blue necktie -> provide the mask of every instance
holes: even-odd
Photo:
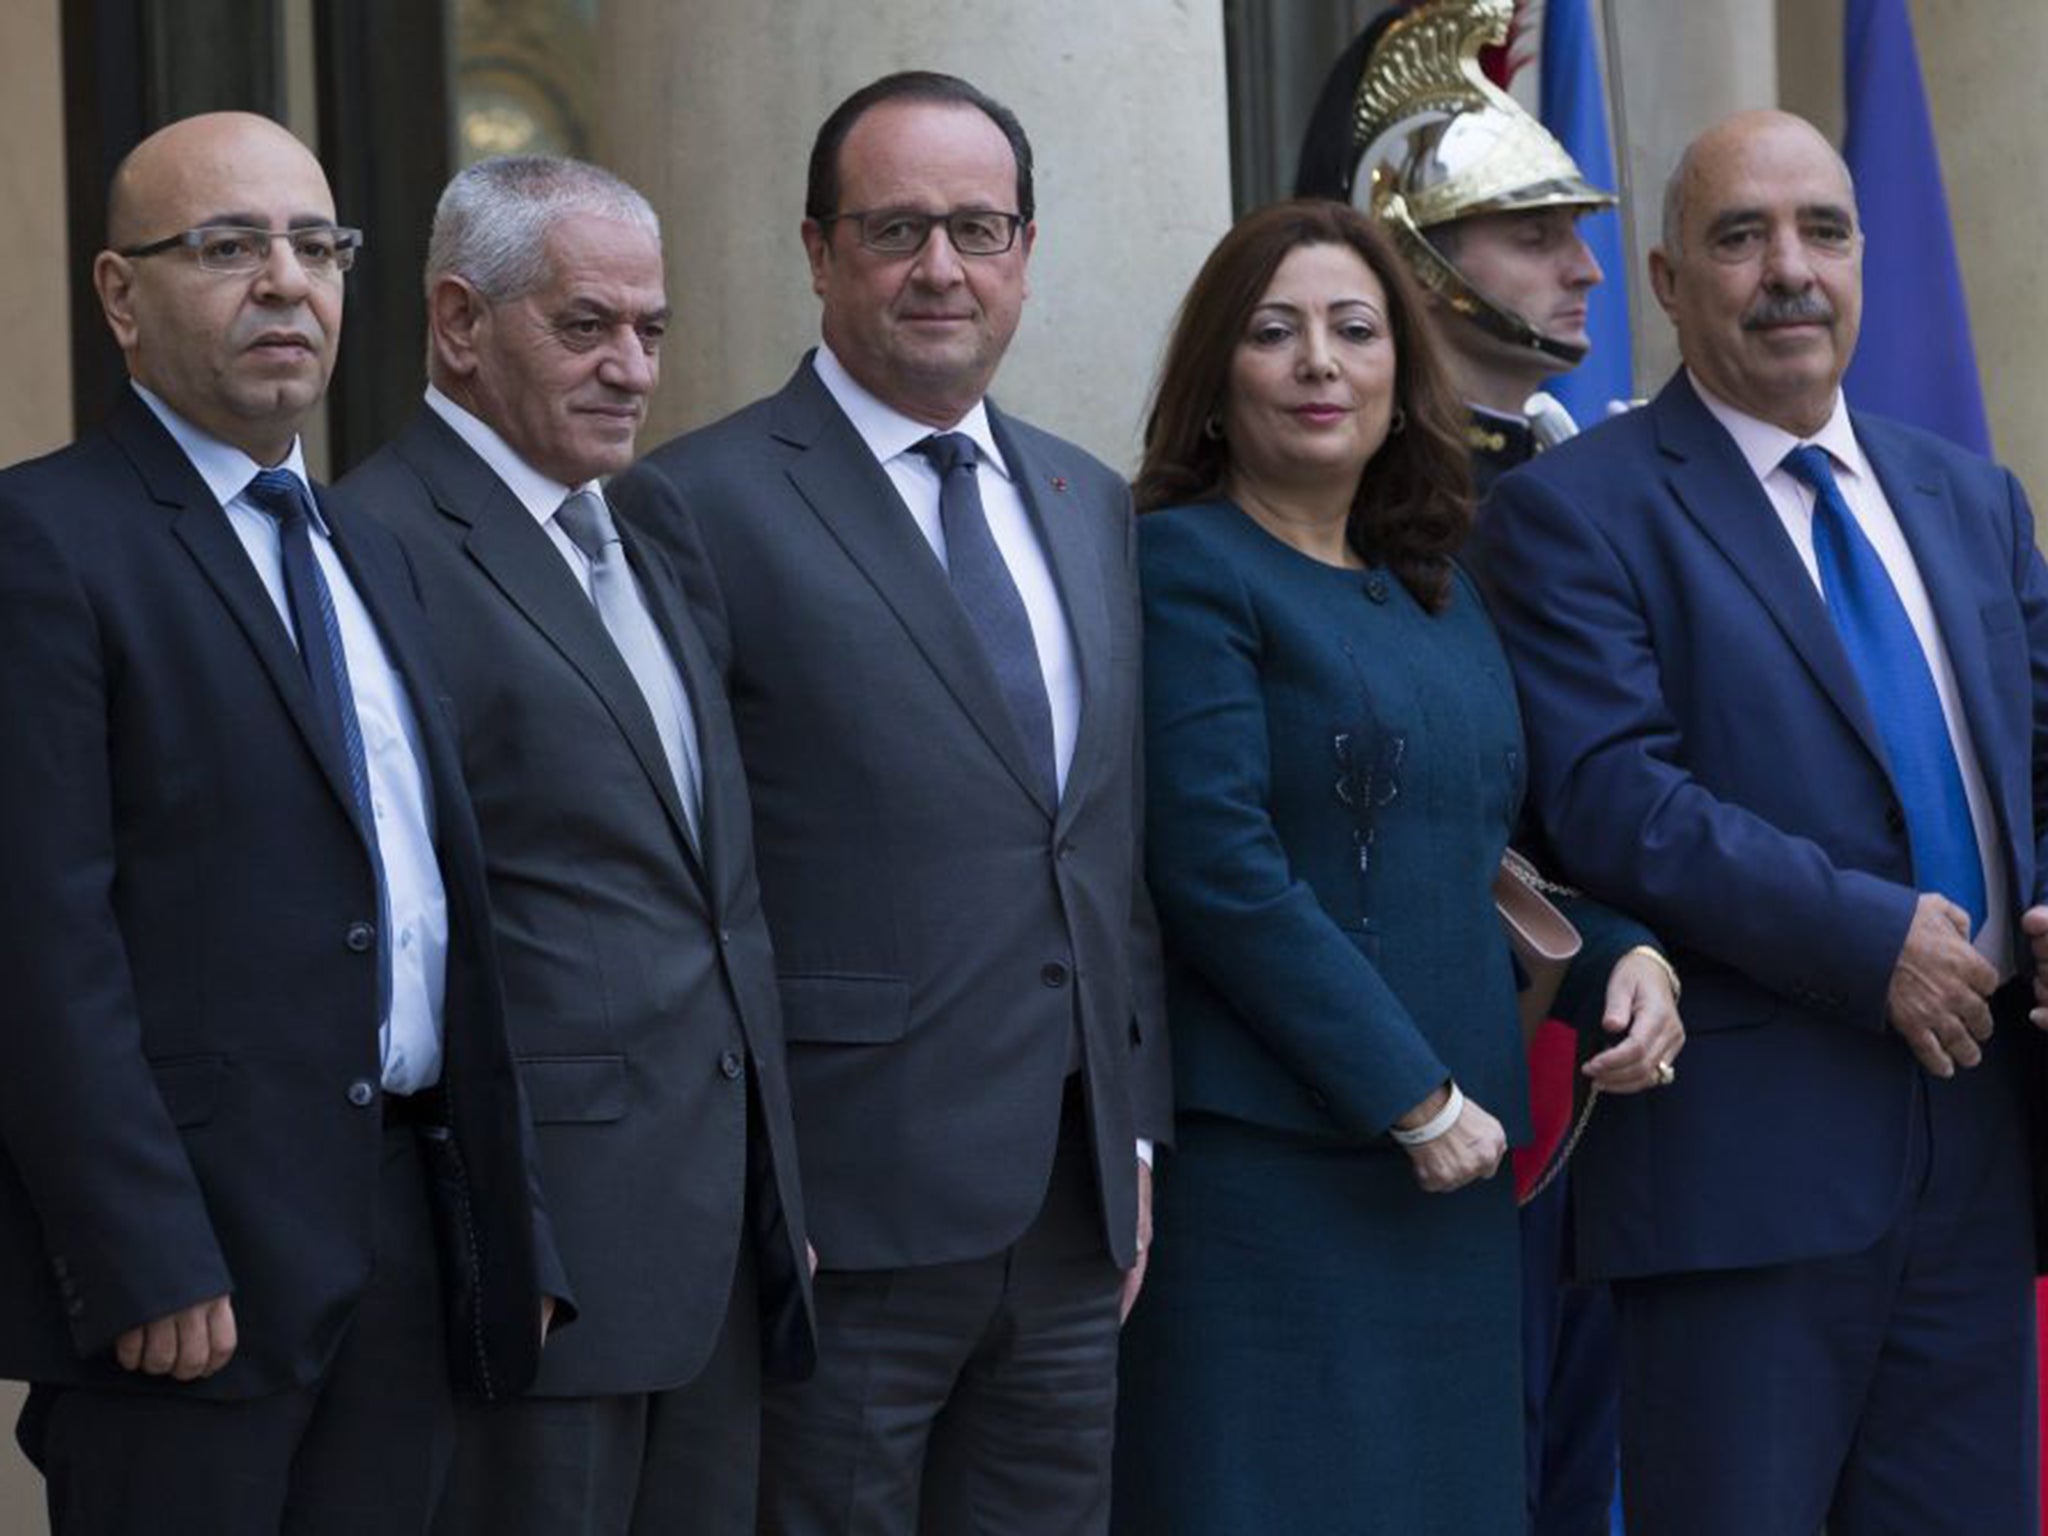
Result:
[[[328,749],[342,754],[360,829],[376,870],[380,909],[378,933],[380,1023],[387,1015],[392,988],[381,858],[364,746],[336,610],[312,546],[310,498],[301,480],[288,469],[261,470],[244,490],[245,498],[275,520],[279,526],[283,573],[292,623],[318,715],[329,738]]]
[[[949,577],[956,596],[978,638],[1021,735],[1029,761],[1039,777],[1049,805],[1058,803],[1056,760],[1050,705],[1026,608],[988,525],[976,478],[977,455],[973,440],[962,432],[930,435],[910,449],[932,463],[941,480],[940,513]]]
[[[1784,468],[1815,491],[1813,531],[1816,560],[1829,613],[1860,682],[1886,748],[1892,779],[1907,822],[1917,886],[1945,895],[1969,912],[1973,934],[1987,913],[1986,883],[1962,777],[1930,666],[1895,587],[1844,498],[1824,449],[1810,444],[1797,447],[1783,459]]]

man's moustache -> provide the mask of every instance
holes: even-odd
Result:
[[[1836,318],[1833,306],[1816,292],[1781,296],[1765,296],[1745,315],[1742,323],[1745,329],[1753,330],[1793,324],[1829,324]]]

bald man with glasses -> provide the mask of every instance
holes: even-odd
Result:
[[[381,528],[333,508],[308,481],[298,431],[322,398],[333,362],[357,231],[338,227],[321,167],[290,134],[260,117],[224,112],[176,122],[141,143],[117,170],[94,283],[131,380],[107,421],[62,452],[0,473],[0,710],[13,739],[0,761],[0,973],[9,978],[8,1057],[0,1079],[0,1374],[33,1384],[17,1437],[43,1474],[58,1536],[425,1532],[451,1453],[455,1391],[502,1398],[533,1376],[552,1302],[568,1293],[532,1188],[529,1134],[503,1028],[475,830],[403,557]]]

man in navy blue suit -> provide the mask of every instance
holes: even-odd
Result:
[[[1848,410],[1839,387],[1859,330],[1861,237],[1847,168],[1810,124],[1777,112],[1732,117],[1690,145],[1672,178],[1650,274],[1686,365],[1648,408],[1599,427],[1501,481],[1481,522],[1479,557],[1520,684],[1530,742],[1532,803],[1568,875],[1664,935],[1683,975],[1690,1042],[1682,1082],[1598,1110],[1575,1165],[1579,1271],[1614,1281],[1622,1319],[1624,1496],[1630,1528],[1664,1536],[2032,1531],[2035,1522],[2031,1105],[2037,1082],[2027,983],[2048,938],[2035,808],[2048,734],[2048,584],[2023,491],[2004,470],[1924,433]]]
[[[0,474],[0,959],[7,986],[0,1088],[0,1376],[33,1384],[17,1437],[43,1474],[56,1536],[424,1536],[452,1455],[455,1388],[492,1400],[519,1392],[535,1373],[552,1299],[570,1294],[550,1228],[533,1195],[531,1139],[505,1031],[478,838],[413,578],[392,535],[310,485],[299,431],[321,400],[337,349],[356,231],[341,227],[320,163],[280,125],[245,113],[210,113],[165,126],[135,147],[116,172],[93,283],[130,378],[105,422],[59,452]]]

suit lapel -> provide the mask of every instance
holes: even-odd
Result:
[[[777,401],[770,432],[801,452],[787,470],[793,486],[894,613],[928,663],[1017,782],[1049,816],[1053,814],[995,677],[938,561],[884,471],[821,384],[807,359]]]
[[[1059,807],[1063,817],[1085,797],[1083,778],[1090,766],[1119,760],[1113,744],[1097,739],[1106,726],[1104,705],[1109,651],[1109,616],[1103,584],[1101,552],[1089,536],[1088,521],[1064,478],[1057,475],[1024,448],[1006,417],[990,402],[987,416],[1047,557],[1068,626],[1080,684],[1078,721],[1066,788]]]
[[[1882,740],[1825,604],[1761,486],[1727,432],[1710,415],[1681,373],[1653,402],[1660,445],[1671,464],[1667,479],[1680,505],[1757,597],[1824,692],[1878,763],[1888,762]]]
[[[2014,814],[2022,804],[2017,785],[2007,783],[2016,754],[1985,748],[1986,733],[1997,728],[1996,690],[1991,675],[1979,600],[1970,582],[1970,566],[1955,556],[1969,544],[1962,536],[1948,480],[1938,465],[1886,433],[1880,425],[1851,416],[1856,433],[1911,550],[1955,679],[1965,724],[1976,747],[1979,768],[2001,820],[2001,843],[2011,845],[2005,829],[2017,824]]]
[[[464,550],[513,605],[551,643],[601,700],[653,785],[687,853],[691,845],[677,787],[647,703],[588,597],[580,588],[547,533],[490,468],[430,410],[422,408],[399,441],[396,449],[423,481],[441,514],[467,526]]]
[[[693,848],[682,821],[679,800],[671,807],[686,854],[690,856],[708,891],[716,891],[715,875],[733,867],[730,851],[720,846],[730,829],[745,822],[737,807],[729,803],[727,776],[714,772],[714,763],[736,760],[737,744],[731,737],[721,681],[695,627],[681,607],[680,584],[657,552],[642,543],[618,520],[622,544],[677,670],[691,711],[697,737],[701,796],[697,848]]]
[[[402,612],[403,598],[393,589],[400,575],[368,557],[358,541],[356,520],[316,487],[313,491],[334,548],[377,631],[391,665],[399,677],[418,727],[423,754],[422,777],[429,790],[428,819],[438,838],[440,802],[460,775],[459,761],[447,736],[445,717],[435,719],[440,709],[439,692],[417,625]]]
[[[153,500],[174,511],[171,528],[243,631],[344,812],[354,821],[357,809],[346,772],[317,712],[305,670],[287,627],[224,512],[172,438],[139,397],[126,389],[106,429],[135,465]]]

